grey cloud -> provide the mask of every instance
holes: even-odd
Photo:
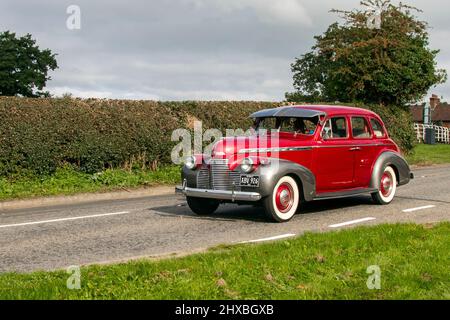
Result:
[[[31,33],[42,47],[47,47],[58,53],[59,69],[52,73],[53,80],[48,83],[49,91],[58,95],[69,91],[79,96],[94,96],[118,98],[178,100],[191,99],[282,100],[286,91],[292,90],[292,75],[289,67],[294,58],[307,51],[313,43],[313,36],[322,33],[330,23],[339,19],[336,15],[327,12],[334,7],[349,9],[357,5],[359,1],[315,0],[213,0],[103,1],[49,1],[3,0],[0,4],[0,29],[9,29],[20,34]],[[450,30],[446,8],[442,1],[431,0],[426,2],[426,10],[422,16],[434,27],[431,31],[431,46],[442,50],[439,56],[439,66],[450,68],[450,46],[447,41]],[[66,28],[66,8],[72,4],[80,5],[82,15],[82,30],[71,31]],[[444,85],[432,90],[444,95],[450,95],[450,86]],[[424,7],[424,2],[416,0],[409,2]]]

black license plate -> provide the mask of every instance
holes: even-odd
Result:
[[[253,176],[241,175],[240,180],[240,184],[241,186],[254,187],[259,187],[260,176]]]

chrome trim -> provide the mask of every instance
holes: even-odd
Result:
[[[259,148],[247,149],[243,149],[239,150],[238,154],[249,153],[260,153],[279,152],[284,152],[301,151],[310,150],[314,148],[312,147],[285,147],[281,148]]]
[[[237,201],[247,201],[254,202],[259,201],[262,197],[260,193],[254,192],[249,192],[233,191],[235,190],[229,191],[221,190],[201,189],[191,188],[184,186],[176,188],[176,192],[182,192],[185,196],[202,198],[206,198],[222,200],[231,200],[232,202]]]
[[[393,144],[350,144],[346,145],[324,145],[320,146],[314,145],[316,146],[300,147],[294,147],[272,148],[263,148],[243,149],[239,150],[238,154],[249,153],[258,153],[281,152],[304,151],[308,150],[322,148],[329,148],[362,147],[368,147],[389,146],[393,146]]]
[[[329,145],[313,146],[312,148],[316,149],[319,148],[342,148],[365,147],[369,147],[388,146],[395,146],[392,144],[383,144],[377,143],[379,144],[356,144],[338,145]]]

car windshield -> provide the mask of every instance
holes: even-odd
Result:
[[[293,133],[297,134],[308,135],[312,135],[315,133],[317,126],[319,120],[318,117],[308,118],[272,118],[259,118],[255,120],[254,128],[259,132],[263,131],[270,132],[273,130],[279,132]]]

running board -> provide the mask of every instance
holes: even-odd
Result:
[[[322,193],[316,196],[313,200],[338,199],[341,198],[365,194],[369,194],[374,193],[379,191],[377,189],[367,188],[363,188],[361,189],[357,189],[345,191],[336,192]]]

